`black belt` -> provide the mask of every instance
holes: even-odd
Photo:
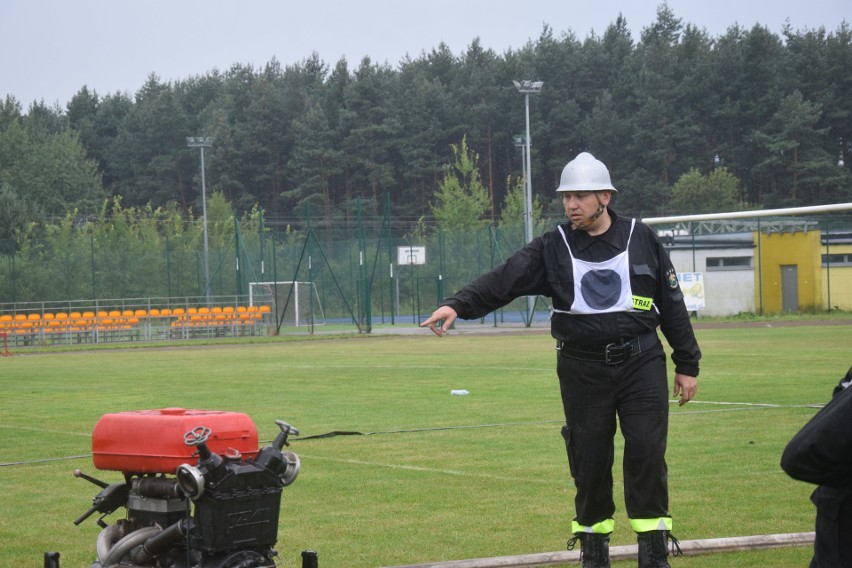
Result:
[[[655,330],[639,336],[619,344],[613,342],[604,346],[572,345],[562,341],[557,341],[556,348],[561,356],[587,361],[602,362],[608,365],[618,365],[623,363],[628,359],[650,349],[658,344],[659,339]]]

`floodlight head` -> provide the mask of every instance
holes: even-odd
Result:
[[[213,143],[213,137],[186,137],[186,142],[189,147],[211,147]]]
[[[524,80],[518,81],[516,80],[512,82],[520,93],[539,93],[543,85],[543,81],[538,81]]]

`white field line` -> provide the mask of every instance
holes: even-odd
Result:
[[[516,476],[501,476],[484,473],[466,472],[458,470],[430,468],[426,467],[369,461],[350,459],[319,456],[299,452],[300,458],[309,459],[314,459],[322,461],[330,461],[338,463],[390,469],[411,471],[436,474],[487,479],[517,483],[520,479]],[[533,482],[552,485],[554,480],[533,479],[524,479],[525,483]]]
[[[0,424],[0,429],[20,430],[40,432],[84,437],[91,437],[91,432],[82,433],[78,432],[73,432],[65,430],[48,429],[41,427],[33,427],[14,425]]]

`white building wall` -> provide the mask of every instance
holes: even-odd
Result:
[[[716,269],[708,270],[706,258],[711,257],[754,257],[754,248],[741,248],[699,249],[694,251],[678,249],[668,251],[677,272],[701,272],[704,280],[705,308],[697,316],[729,316],[744,312],[755,312],[755,279],[756,267],[752,268]]]

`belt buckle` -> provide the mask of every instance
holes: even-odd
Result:
[[[617,345],[614,343],[609,343],[604,350],[604,361],[606,365],[617,365],[623,363],[626,358],[625,354],[627,345]]]

